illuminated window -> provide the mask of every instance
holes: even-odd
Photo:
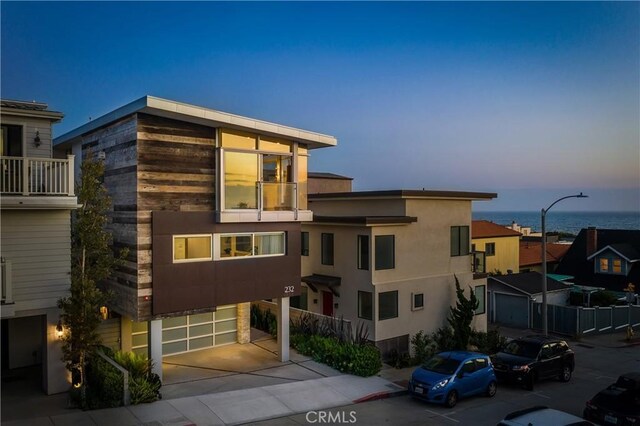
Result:
[[[600,258],[599,261],[599,271],[602,272],[609,272],[609,259],[605,258]]]
[[[285,232],[273,232],[269,233],[256,233],[228,234],[216,235],[218,251],[216,255],[216,259],[224,259],[250,257],[281,256],[285,254]]]
[[[614,259],[613,262],[613,270],[612,272],[616,274],[621,274],[622,272],[622,261],[619,259]]]
[[[212,259],[212,235],[177,235],[173,237],[173,258],[174,262],[206,261]]]

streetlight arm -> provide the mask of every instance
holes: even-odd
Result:
[[[582,191],[580,194],[567,196],[561,198],[552,203],[547,209],[544,209],[542,210],[545,215],[548,210],[549,210],[556,204],[561,201],[570,198],[588,198],[588,196],[587,195],[583,195]]]

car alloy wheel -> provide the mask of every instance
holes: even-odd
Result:
[[[449,408],[453,408],[457,403],[458,397],[457,392],[454,390],[450,392],[447,396],[445,405]]]
[[[486,394],[489,397],[494,397],[497,391],[497,384],[495,381],[491,381],[487,387]]]
[[[572,372],[569,366],[564,366],[561,373],[560,378],[561,381],[566,382],[570,381],[572,374]]]

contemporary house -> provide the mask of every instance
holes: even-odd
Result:
[[[0,147],[0,241],[1,320],[2,378],[20,377],[28,367],[36,368],[41,365],[42,388],[48,395],[68,390],[67,373],[62,359],[61,344],[57,335],[60,314],[57,304],[58,299],[69,295],[70,283],[70,212],[78,207],[74,189],[74,157],[53,158],[52,141],[52,125],[63,118],[63,114],[49,110],[46,103],[2,100],[0,104],[1,142]]]
[[[520,328],[531,328],[533,319],[532,302],[542,302],[542,275],[538,271],[488,277],[489,322],[506,326]],[[570,286],[547,276],[547,300],[550,305],[566,305],[569,299]]]
[[[573,284],[590,287],[598,287],[613,291],[622,292],[630,282],[635,285],[636,289],[640,288],[640,230],[627,230],[600,229],[590,228],[582,229],[554,272],[558,274],[573,276]]]
[[[474,220],[472,223],[472,251],[484,254],[486,271],[490,273],[498,271],[503,274],[511,273],[519,271],[519,243],[521,235],[519,232],[486,220]]]
[[[475,192],[393,190],[328,193],[309,195],[309,205],[314,214],[313,221],[302,225],[302,295],[295,303],[300,308],[326,315],[342,316],[356,324],[362,321],[368,328],[370,337],[385,355],[393,349],[403,352],[409,349],[410,336],[421,330],[429,333],[444,325],[450,306],[455,303],[455,276],[466,291],[472,288],[480,302],[474,324],[477,329],[486,330],[486,275],[474,273],[470,237],[472,201],[495,199],[496,194]]]
[[[330,136],[154,97],[146,96],[90,122],[56,139],[54,147],[61,152],[70,152],[85,160],[90,157],[106,163],[104,183],[112,197],[113,209],[110,227],[115,247],[129,247],[127,263],[104,285],[115,293],[110,312],[120,329],[122,349],[149,353],[159,366],[162,356],[249,340],[249,306],[251,301],[274,298],[278,301],[279,359],[288,360],[289,297],[300,294],[300,263],[301,223],[313,220],[307,201],[307,160],[310,150],[336,145],[336,139]]]

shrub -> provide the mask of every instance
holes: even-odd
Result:
[[[151,373],[149,375],[142,377],[136,377],[138,378],[131,377],[129,385],[131,404],[136,405],[136,404],[153,402],[160,398],[160,391],[161,383],[157,374]]]
[[[290,322],[291,332],[306,335],[316,335],[326,337],[332,337],[342,342],[351,341],[355,338],[351,334],[350,323],[344,322],[342,315],[340,318],[318,317],[309,313],[303,313],[297,319],[292,318]],[[357,337],[359,340],[368,337],[368,330],[364,324],[361,324]]]
[[[502,347],[506,344],[506,338],[500,335],[498,328],[487,332],[473,331],[470,338],[470,344],[476,347],[478,352],[492,355],[500,351]]]
[[[432,339],[435,343],[437,347],[438,352],[454,350],[456,343],[454,336],[453,331],[450,327],[446,326],[438,329],[432,335]]]
[[[93,355],[90,359],[87,369],[87,377],[86,400],[85,406],[81,406],[81,408],[91,409],[108,408],[118,407],[123,404],[122,398],[123,392],[123,378],[121,373],[112,365],[98,355]]]
[[[250,318],[251,326],[265,332],[269,333],[273,336],[277,336],[277,322],[276,315],[274,314],[268,309],[264,311],[257,305],[251,305]]]
[[[397,369],[399,369],[414,365],[414,361],[411,357],[409,353],[405,352],[400,352],[396,349],[392,349],[388,354],[388,358],[386,361],[388,364]]]
[[[431,336],[426,334],[422,330],[418,332],[418,333],[411,337],[411,343],[413,350],[414,356],[413,365],[422,364],[425,362],[437,352],[438,348],[437,344]]]

